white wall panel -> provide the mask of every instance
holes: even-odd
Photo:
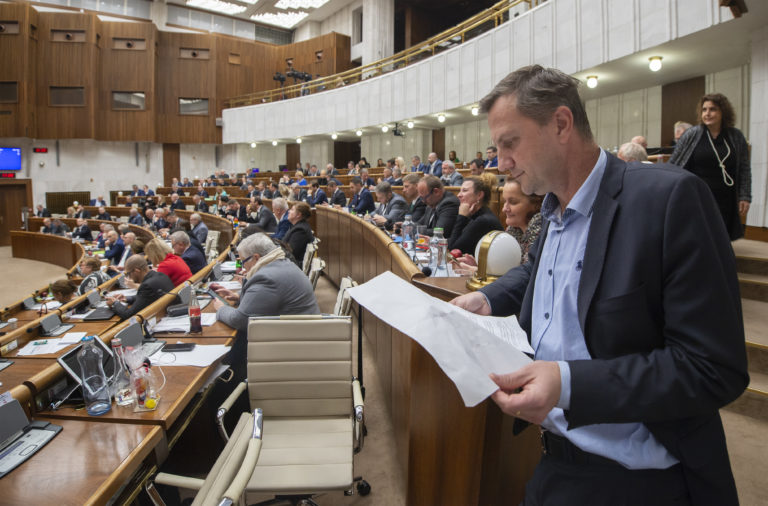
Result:
[[[602,3],[581,0],[579,4],[578,19],[580,26],[579,34],[580,42],[580,58],[581,68],[591,68],[605,61],[606,50],[605,43],[606,33],[604,29],[605,21],[605,12],[602,7]]]
[[[461,53],[457,50],[452,50],[445,53],[445,72],[444,76],[445,90],[445,108],[452,108],[457,107],[463,104],[460,93],[460,75],[462,71],[461,64]]]
[[[532,64],[532,36],[531,32],[532,16],[531,11],[515,19],[511,25],[511,33],[513,60],[512,61],[512,70]]]
[[[464,44],[457,49],[461,56],[461,71],[459,75],[460,89],[460,101],[465,104],[472,103],[477,95],[475,88],[478,80],[487,79],[490,73],[490,69],[480,69],[477,65],[475,58],[475,48],[474,44]]]
[[[670,39],[670,25],[671,3],[667,0],[644,0],[639,2],[638,6],[639,10],[640,38],[640,50],[647,49],[658,45]]]
[[[607,7],[607,31],[608,61],[620,58],[634,52],[635,33],[634,2],[637,0],[606,0],[605,4]]]
[[[768,225],[768,141],[768,117],[765,112],[768,108],[768,27],[752,32],[751,74],[750,81],[750,119],[748,140],[752,143],[751,159],[752,177],[752,203],[747,218],[747,225],[764,227]]]
[[[554,48],[553,15],[554,7],[554,2],[549,2],[532,11],[533,21],[533,31],[532,35],[533,53],[533,62],[545,66],[554,66],[554,60],[553,52]]]
[[[681,37],[703,29],[710,25],[712,18],[712,4],[711,0],[676,0],[678,16],[676,21],[677,31],[677,36]]]
[[[745,136],[749,136],[750,115],[749,106],[749,87],[750,81],[749,70],[749,64],[744,66],[728,69],[715,73],[706,75],[705,82],[705,89],[706,93],[720,93],[726,96],[732,104],[736,117],[735,127],[741,130]]]
[[[431,82],[430,107],[430,111],[441,111],[445,110],[446,106],[445,96],[446,92],[446,81],[449,77],[446,75],[445,54],[433,57],[430,61]]]
[[[578,45],[579,41],[577,36],[578,26],[578,14],[577,0],[560,0],[556,9],[554,9],[555,19],[554,27],[555,42],[554,65],[564,72],[569,74],[575,72],[579,67],[578,54],[579,56]]]
[[[494,74],[493,67],[493,32],[489,32],[477,38],[475,43],[476,53],[477,69],[481,75],[485,75],[486,79],[480,79],[476,81],[475,93],[473,101],[478,99],[490,92],[495,82],[489,77]]]
[[[493,48],[494,53],[492,82],[497,83],[512,71],[512,55],[511,28],[512,24],[506,23],[497,29],[493,34]]]

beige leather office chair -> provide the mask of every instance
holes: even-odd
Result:
[[[305,274],[309,276],[310,271],[312,264],[312,262],[316,255],[317,249],[314,243],[309,243],[306,247],[305,253],[303,259],[302,267]]]
[[[219,231],[209,230],[204,246],[206,258],[210,259],[218,256],[217,247],[219,241],[220,233]]]
[[[350,277],[348,276],[341,279],[341,281],[333,314],[339,316],[348,316],[351,314],[352,306],[351,298],[346,289],[359,285]]]
[[[146,484],[145,488],[152,502],[157,506],[164,506],[165,504],[154,485],[155,483],[199,491],[191,505],[196,506],[227,506],[242,502],[244,490],[258,461],[262,445],[263,414],[261,409],[256,409],[253,414],[247,412],[242,414],[227,444],[215,463],[205,480],[164,473],[157,474],[154,479]]]
[[[248,379],[239,385],[218,413],[220,422],[238,395],[247,389],[251,405],[260,405],[264,411],[264,430],[269,436],[264,443],[259,461],[245,491],[277,496],[268,503],[283,501],[313,505],[312,496],[320,492],[340,491],[348,495],[353,493],[353,485],[356,481],[358,493],[368,495],[371,487],[361,478],[353,475],[353,455],[362,449],[364,420],[363,401],[359,383],[352,375],[352,323],[349,317],[309,315],[251,318],[248,330]]]
[[[326,266],[325,261],[319,258],[314,258],[312,261],[309,277],[311,283],[314,291],[316,289],[318,280]]]

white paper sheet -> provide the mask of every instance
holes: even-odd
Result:
[[[221,263],[222,274],[223,273],[234,273],[236,270],[236,262],[232,261],[226,261]]]
[[[86,336],[86,332],[68,332],[63,335],[59,340],[59,345],[66,345],[79,343],[82,339],[82,338]]]
[[[189,316],[181,316],[177,317],[165,317],[152,327],[152,333],[171,332],[181,332],[188,333],[190,329],[190,321]],[[212,326],[216,321],[216,313],[201,313],[201,326]]]
[[[192,351],[184,352],[167,352],[159,351],[150,357],[153,364],[164,366],[189,366],[204,367],[209,366],[229,351],[230,347],[225,345],[196,345]]]
[[[349,289],[350,296],[380,319],[416,341],[430,353],[447,376],[455,383],[466,406],[473,407],[499,389],[489,377],[490,373],[504,374],[515,371],[532,361],[524,352],[533,353],[523,330],[519,327],[516,318],[480,317],[429,295],[390,272],[384,272],[363,285]]]
[[[20,349],[17,356],[30,356],[48,354],[57,354],[61,349],[59,346],[60,338],[53,339],[49,338],[47,339],[43,339],[31,341],[21,349]]]
[[[67,313],[67,318],[72,320],[79,319],[83,319],[91,314],[95,309],[88,311],[84,313],[77,314],[71,311]]]
[[[62,305],[60,302],[54,300],[50,300],[43,303],[38,303],[33,305],[29,310],[40,311],[44,305],[47,310],[50,311],[56,309]]]
[[[217,284],[226,289],[236,291],[240,291],[242,288],[242,282],[238,281],[214,281],[213,283]]]
[[[126,297],[128,297],[135,296],[137,293],[137,289],[118,289],[120,290],[115,290],[108,292],[107,296],[110,297],[114,297],[118,295],[122,295]]]

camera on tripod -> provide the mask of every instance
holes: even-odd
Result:
[[[283,83],[286,81],[286,76],[283,74],[279,72],[276,72],[273,77],[273,80],[278,82]]]

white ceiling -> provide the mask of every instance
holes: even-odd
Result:
[[[308,16],[291,29],[294,29],[308,21],[322,21],[334,13],[342,9],[357,0],[329,0],[327,3],[316,9],[296,9],[286,10],[275,7],[279,0],[259,0],[253,5],[240,0],[220,0],[247,8],[241,13],[233,15],[233,17],[250,20],[251,16],[257,14],[293,12],[299,10],[309,12]],[[174,3],[186,5],[186,0],[171,0]],[[216,12],[210,10],[205,12]]]

